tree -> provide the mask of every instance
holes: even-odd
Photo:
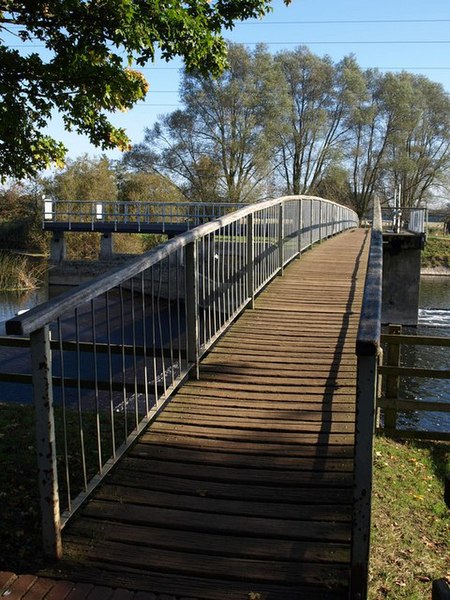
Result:
[[[117,183],[115,173],[111,167],[109,161],[106,157],[92,158],[87,155],[83,155],[75,160],[68,160],[66,167],[45,182],[45,192],[62,202],[66,202],[69,206],[77,201],[112,201],[117,199]],[[75,203],[73,209],[75,213],[79,211]]]
[[[141,167],[153,169],[172,178],[192,200],[203,201],[247,202],[261,196],[272,167],[270,160],[280,111],[281,101],[278,90],[281,84],[280,75],[273,67],[273,58],[262,45],[252,52],[239,45],[230,45],[228,53],[229,67],[220,77],[216,78],[197,72],[184,74],[181,86],[181,98],[185,108],[167,115],[151,129],[147,129],[144,142],[127,160]]]
[[[351,191],[351,205],[361,219],[365,216],[376,192],[381,192],[386,162],[385,159],[389,138],[392,134],[394,127],[392,116],[386,109],[383,92],[384,88],[385,75],[376,70],[368,70],[365,74],[365,90],[349,116],[349,125],[351,133],[350,141],[346,155],[349,172],[349,179]]]
[[[217,74],[221,73],[226,63],[226,46],[220,30],[232,28],[234,21],[263,16],[270,10],[270,0],[197,0],[162,2],[154,0],[0,0],[0,95],[0,178],[32,176],[52,162],[61,162],[66,152],[63,145],[41,131],[48,122],[54,108],[62,113],[66,128],[87,134],[92,143],[103,148],[128,148],[129,141],[124,130],[113,126],[107,118],[107,111],[126,110],[146,95],[148,85],[142,74],[131,66],[141,67],[154,59],[158,48],[163,59],[168,60],[177,55],[183,57],[188,70]],[[18,40],[29,43],[37,41],[45,44],[46,52],[24,54],[4,43],[5,34],[12,30]]]
[[[349,136],[348,114],[364,92],[363,75],[354,58],[350,56],[335,65],[329,57],[319,57],[313,54],[305,47],[300,47],[293,51],[282,52],[276,56],[276,65],[284,74],[290,106],[284,117],[284,126],[280,128],[278,148],[278,172],[284,184],[285,192],[294,194],[307,193],[316,188],[330,165],[340,160]]]
[[[392,190],[399,188],[401,205],[407,207],[418,206],[431,192],[450,165],[450,99],[440,84],[431,81],[425,77],[404,72],[396,75],[387,74],[384,91],[385,101],[394,123],[393,132],[389,139],[387,151],[387,165],[390,176],[388,181]]]
[[[142,172],[128,172],[120,174],[118,200],[125,202],[150,202],[154,203],[161,202],[176,202],[185,200],[179,189],[168,179],[158,174]]]

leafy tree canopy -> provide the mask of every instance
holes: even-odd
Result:
[[[216,74],[221,73],[226,63],[226,45],[221,35],[222,29],[230,29],[235,21],[265,15],[270,9],[271,0],[0,0],[0,178],[32,176],[53,162],[62,162],[66,151],[63,145],[42,132],[55,108],[62,114],[66,129],[86,134],[92,143],[105,149],[130,147],[125,130],[112,126],[105,112],[128,109],[145,96],[149,85],[137,69],[153,59],[157,48],[166,61],[177,55],[184,58],[187,69]],[[20,51],[3,42],[7,31],[14,33],[20,42],[39,42],[45,45],[46,53]]]

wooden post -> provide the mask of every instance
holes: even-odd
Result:
[[[279,261],[279,275],[283,277],[284,271],[284,205],[282,202],[279,206],[278,231],[278,239]]]
[[[310,203],[310,227],[309,231],[310,235],[310,242],[309,247],[312,248],[313,242],[313,201],[311,198]]]
[[[397,402],[399,391],[399,375],[388,375],[386,378],[386,385],[385,394],[387,399]],[[387,349],[387,365],[396,367],[400,366],[400,344],[389,342]],[[395,431],[397,418],[397,408],[384,408],[384,428],[387,433]],[[389,325],[389,334],[401,334],[402,329],[401,325]]]
[[[377,382],[377,370],[378,356],[375,354],[367,356],[358,356],[357,379],[357,402],[355,439],[354,488],[351,558],[350,600],[366,600],[367,596],[369,552],[370,544],[371,496],[372,482],[373,444],[375,401]]]
[[[248,295],[250,299],[250,303],[249,308],[253,309],[254,307],[255,288],[254,283],[254,218],[253,214],[248,214],[247,219],[247,260],[246,271],[247,281]]]
[[[186,265],[185,269],[186,285],[186,299],[187,321],[186,331],[187,341],[188,363],[194,363],[194,378],[199,380],[199,292],[198,269],[198,260],[197,243],[194,241],[186,245]]]
[[[38,466],[38,483],[40,494],[40,504],[42,519],[43,548],[46,555],[54,559],[59,559],[62,555],[61,528],[57,472],[57,465],[53,403],[52,372],[49,327],[45,326],[30,334],[30,342],[32,365],[33,392],[35,408],[36,440],[36,447]]]

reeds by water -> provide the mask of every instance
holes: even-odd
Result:
[[[20,254],[4,251],[0,251],[0,290],[5,291],[22,291],[34,289],[41,283],[46,269],[45,264],[33,262],[25,256]]]

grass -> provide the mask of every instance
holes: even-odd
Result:
[[[377,436],[375,443],[375,458],[372,529],[371,576],[369,595],[370,600],[430,600],[432,580],[448,575],[448,549],[450,514],[443,501],[443,478],[448,465],[449,446],[443,443],[429,442],[400,442]],[[2,466],[0,473],[0,536],[2,543],[0,553],[0,569],[21,572],[31,572],[45,564],[40,547],[40,530],[34,447],[34,412],[31,406],[0,404],[0,458]]]
[[[44,263],[33,263],[25,256],[18,254],[0,251],[0,290],[5,291],[22,291],[35,289],[41,282],[46,269]]]
[[[443,500],[443,482],[449,459],[449,445],[435,442],[400,442],[377,436],[375,444],[374,485],[372,511],[372,544],[370,569],[371,577],[369,592],[369,600],[430,600],[432,580],[450,576],[448,559],[450,532],[450,514]]]
[[[424,250],[422,253],[422,267],[430,268],[437,267],[443,267],[450,268],[450,236],[429,236],[427,239]]]

